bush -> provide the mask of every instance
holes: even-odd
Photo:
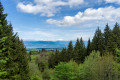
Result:
[[[38,75],[34,75],[32,78],[32,80],[42,80]]]
[[[40,71],[43,72],[44,72],[44,68],[45,70],[48,66],[48,54],[46,53],[41,53],[39,57],[37,57],[36,62],[38,65]]]
[[[96,52],[94,51],[90,54],[91,55],[86,58],[84,63],[79,67],[79,79],[82,80],[119,80],[119,76],[118,67],[119,66],[115,65],[119,63],[115,62],[115,61],[113,56],[109,54],[101,57],[100,54],[100,52]]]
[[[51,69],[45,69],[43,73],[42,72],[42,76],[43,80],[50,80],[50,79],[54,74],[53,75],[53,70]]]
[[[38,74],[40,74],[39,71],[37,71],[32,75],[31,80],[43,80],[41,76]]]
[[[78,76],[78,66],[76,62],[72,61],[71,61],[67,63],[63,62],[59,63],[61,64],[57,64],[59,65],[55,67],[55,71],[53,72],[55,72],[55,76],[51,79],[54,80],[77,80]]]

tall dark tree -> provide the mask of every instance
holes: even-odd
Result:
[[[72,41],[70,41],[68,47],[66,57],[68,62],[69,61],[70,61],[71,58],[72,60],[73,56],[73,46]]]
[[[115,36],[114,39],[114,43],[115,41],[117,46],[120,50],[120,28],[117,22],[115,25],[115,26],[112,31],[114,36]]]
[[[105,50],[110,53],[115,54],[115,50],[117,47],[115,40],[116,39],[116,35],[114,35],[114,34],[109,27],[108,24],[107,24],[104,30],[104,35],[103,33],[104,39]],[[117,27],[116,26],[116,28],[117,28]]]
[[[89,55],[92,51],[92,47],[91,43],[90,38],[89,38],[86,51],[86,56],[90,56]]]
[[[52,68],[56,67],[55,66],[55,54],[54,53],[50,54],[50,55],[48,59],[48,64],[49,66],[47,67]]]
[[[63,48],[60,54],[60,62],[66,62],[67,61],[66,57],[67,58],[66,56],[67,52],[66,48]]]
[[[83,62],[86,55],[86,49],[83,41],[81,37],[80,39],[81,40],[77,39],[74,49],[74,58],[73,58],[78,64]]]
[[[103,48],[105,47],[104,44],[104,40],[103,35],[100,29],[99,30],[99,26],[98,29],[96,31],[92,40],[92,50],[100,51],[100,52],[102,56],[102,52],[103,53],[105,49]]]
[[[79,58],[78,61],[79,59],[78,63],[82,63],[84,61],[86,54],[86,50],[85,45],[81,36],[80,43],[80,53],[78,54]]]
[[[108,40],[108,44],[106,46],[109,48],[106,50],[114,55],[116,55],[115,52],[116,54],[115,49],[118,48],[116,43],[114,39],[116,38],[114,34],[111,32],[110,35],[111,35]]]
[[[80,41],[81,40],[77,39],[74,49],[74,56],[73,57],[75,58],[73,58],[76,62],[78,58],[78,54],[80,53]]]
[[[10,66],[9,68],[10,60],[11,60],[10,57],[11,46],[12,44],[11,40],[13,33],[11,30],[13,28],[9,25],[8,24],[6,18],[7,14],[3,14],[3,12],[4,10],[2,5],[0,1],[0,36],[1,42],[0,47],[1,53],[0,58],[1,66],[0,70],[1,76],[0,74],[1,79],[6,79],[10,77],[9,74],[10,76],[9,72],[11,70]],[[3,61],[4,63],[2,66]],[[9,70],[8,72],[8,68]]]
[[[29,75],[28,64],[26,54],[26,50],[22,42],[16,34],[14,35],[12,27],[12,25],[7,23],[6,17],[7,15],[3,13],[4,10],[2,5],[0,1],[0,80],[28,80],[30,79]]]
[[[109,34],[111,34],[111,30],[108,24],[107,24],[104,30],[104,35],[103,33],[104,39],[104,44],[107,45],[108,44],[108,40],[111,35]]]
[[[55,60],[54,58],[55,62],[55,66],[56,65],[60,62],[60,54],[59,50],[56,49],[55,56]]]

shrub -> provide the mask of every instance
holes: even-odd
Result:
[[[67,63],[63,62],[59,63],[61,64],[57,64],[59,65],[55,67],[55,76],[51,79],[54,80],[77,80],[78,76],[78,66],[76,62],[72,61],[71,61]]]
[[[79,68],[79,79],[82,80],[119,80],[119,76],[118,67],[116,64],[118,64],[114,59],[114,57],[113,56],[109,54],[101,57],[100,54],[100,52],[96,52],[94,51],[89,55],[91,56],[88,56],[85,60],[85,61]]]

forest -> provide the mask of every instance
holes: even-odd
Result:
[[[82,38],[82,37],[77,39],[75,45],[72,44],[72,41],[70,41],[68,47],[64,48],[60,51],[60,50],[53,51],[53,50],[48,51],[44,49],[40,51],[35,52],[29,51],[31,52],[27,52],[22,40],[21,40],[17,34],[13,32],[13,28],[11,23],[8,23],[7,18],[6,20],[7,14],[4,13],[4,9],[1,2],[0,3],[0,80],[120,80],[120,27],[118,23],[116,22],[113,29],[110,29],[109,24],[106,24],[103,33],[99,27],[95,31],[94,35],[93,40],[89,39],[86,47]]]

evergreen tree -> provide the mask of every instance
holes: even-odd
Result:
[[[115,36],[114,39],[114,41],[119,49],[120,49],[120,28],[117,22],[115,25],[115,26],[112,31],[114,36]]]
[[[111,34],[111,30],[108,25],[109,24],[107,24],[104,30],[104,35],[103,33],[104,39],[104,45],[110,44],[108,42],[108,40],[111,35],[109,34]],[[106,48],[107,50],[107,45]]]
[[[83,41],[81,37],[80,41],[79,39],[77,39],[74,49],[74,54],[73,58],[78,64],[83,62],[86,55],[86,49]]]
[[[113,34],[113,31],[112,33],[111,31],[110,36],[108,39],[108,44],[106,45],[108,49],[107,50],[108,52],[114,54],[112,55],[116,55],[115,49],[117,48],[117,45],[114,39],[117,37]]]
[[[19,64],[18,63],[19,67],[18,65],[20,74],[20,80],[30,80],[29,71],[28,61],[27,56],[26,48],[25,48],[22,40],[18,40],[19,42],[19,49],[18,47],[19,51],[21,51],[19,54],[18,60],[20,61],[18,62]]]
[[[49,68],[54,68],[57,64],[58,66],[58,64],[61,60],[61,55],[59,51],[59,50],[56,49],[55,53],[53,53],[49,56],[48,60]]]
[[[92,52],[92,48],[90,38],[89,38],[86,51],[86,56],[90,56],[88,55]]]
[[[67,59],[66,55],[67,53],[66,48],[63,48],[60,54],[60,62],[66,62],[67,61],[66,57]]]
[[[78,54],[80,53],[80,43],[79,39],[77,39],[74,49],[74,56],[73,57],[75,58],[73,58],[76,62],[78,58]]]
[[[2,5],[0,1],[0,80],[28,80],[30,79],[29,76],[28,64],[26,54],[26,49],[25,49],[23,44],[22,41],[21,42],[19,38],[15,33],[15,36],[13,32],[12,25],[10,24],[8,25],[6,18],[6,16],[8,15],[4,14],[3,13],[4,10]]]
[[[100,29],[99,30],[99,26],[98,29],[96,31],[92,41],[92,48],[93,46],[92,50],[99,51],[100,51],[101,54],[101,56],[104,51],[104,42],[103,35]]]
[[[116,22],[116,28],[115,26],[112,32],[111,30],[108,25],[108,23],[106,26],[104,30],[104,41],[105,49],[110,53],[114,54],[115,56],[115,50],[117,47],[116,41],[117,37],[115,34],[118,28],[119,31],[118,25],[117,27],[118,24]]]
[[[56,49],[55,56],[55,60],[54,58],[55,62],[55,66],[56,64],[57,66],[60,61],[60,54],[59,50]]]
[[[73,46],[72,41],[70,41],[68,47],[66,57],[68,62],[69,61],[70,61],[71,58],[72,60],[73,56]]]
[[[4,61],[5,59],[5,64],[0,66],[2,67],[0,71],[3,71],[1,72],[0,73],[6,72],[4,74],[0,75],[1,79],[5,79],[9,78],[10,73],[9,73],[11,69],[11,67],[9,67],[10,62],[11,58],[10,60],[10,54],[12,42],[11,39],[13,34],[11,29],[12,29],[10,25],[7,24],[7,22],[6,18],[7,14],[3,14],[3,12],[4,10],[2,5],[0,1],[0,33],[1,45],[0,43],[1,56],[0,54],[1,59],[0,60]],[[10,79],[12,79],[11,77]]]
[[[80,43],[80,53],[78,54],[79,58],[78,59],[78,63],[82,63],[84,61],[86,54],[86,50],[85,45],[81,36]]]
[[[120,64],[120,50],[118,49],[116,49],[117,59],[117,60]]]
[[[54,68],[55,66],[55,54],[53,53],[49,56],[48,60],[48,64],[49,66],[47,67],[51,68]]]
[[[4,47],[4,43],[7,37],[4,37],[0,39],[0,44],[3,46],[0,50],[0,77],[3,79],[5,76],[6,78],[7,72],[6,68],[7,62],[9,60],[3,53],[2,55],[3,51],[7,48]]]

